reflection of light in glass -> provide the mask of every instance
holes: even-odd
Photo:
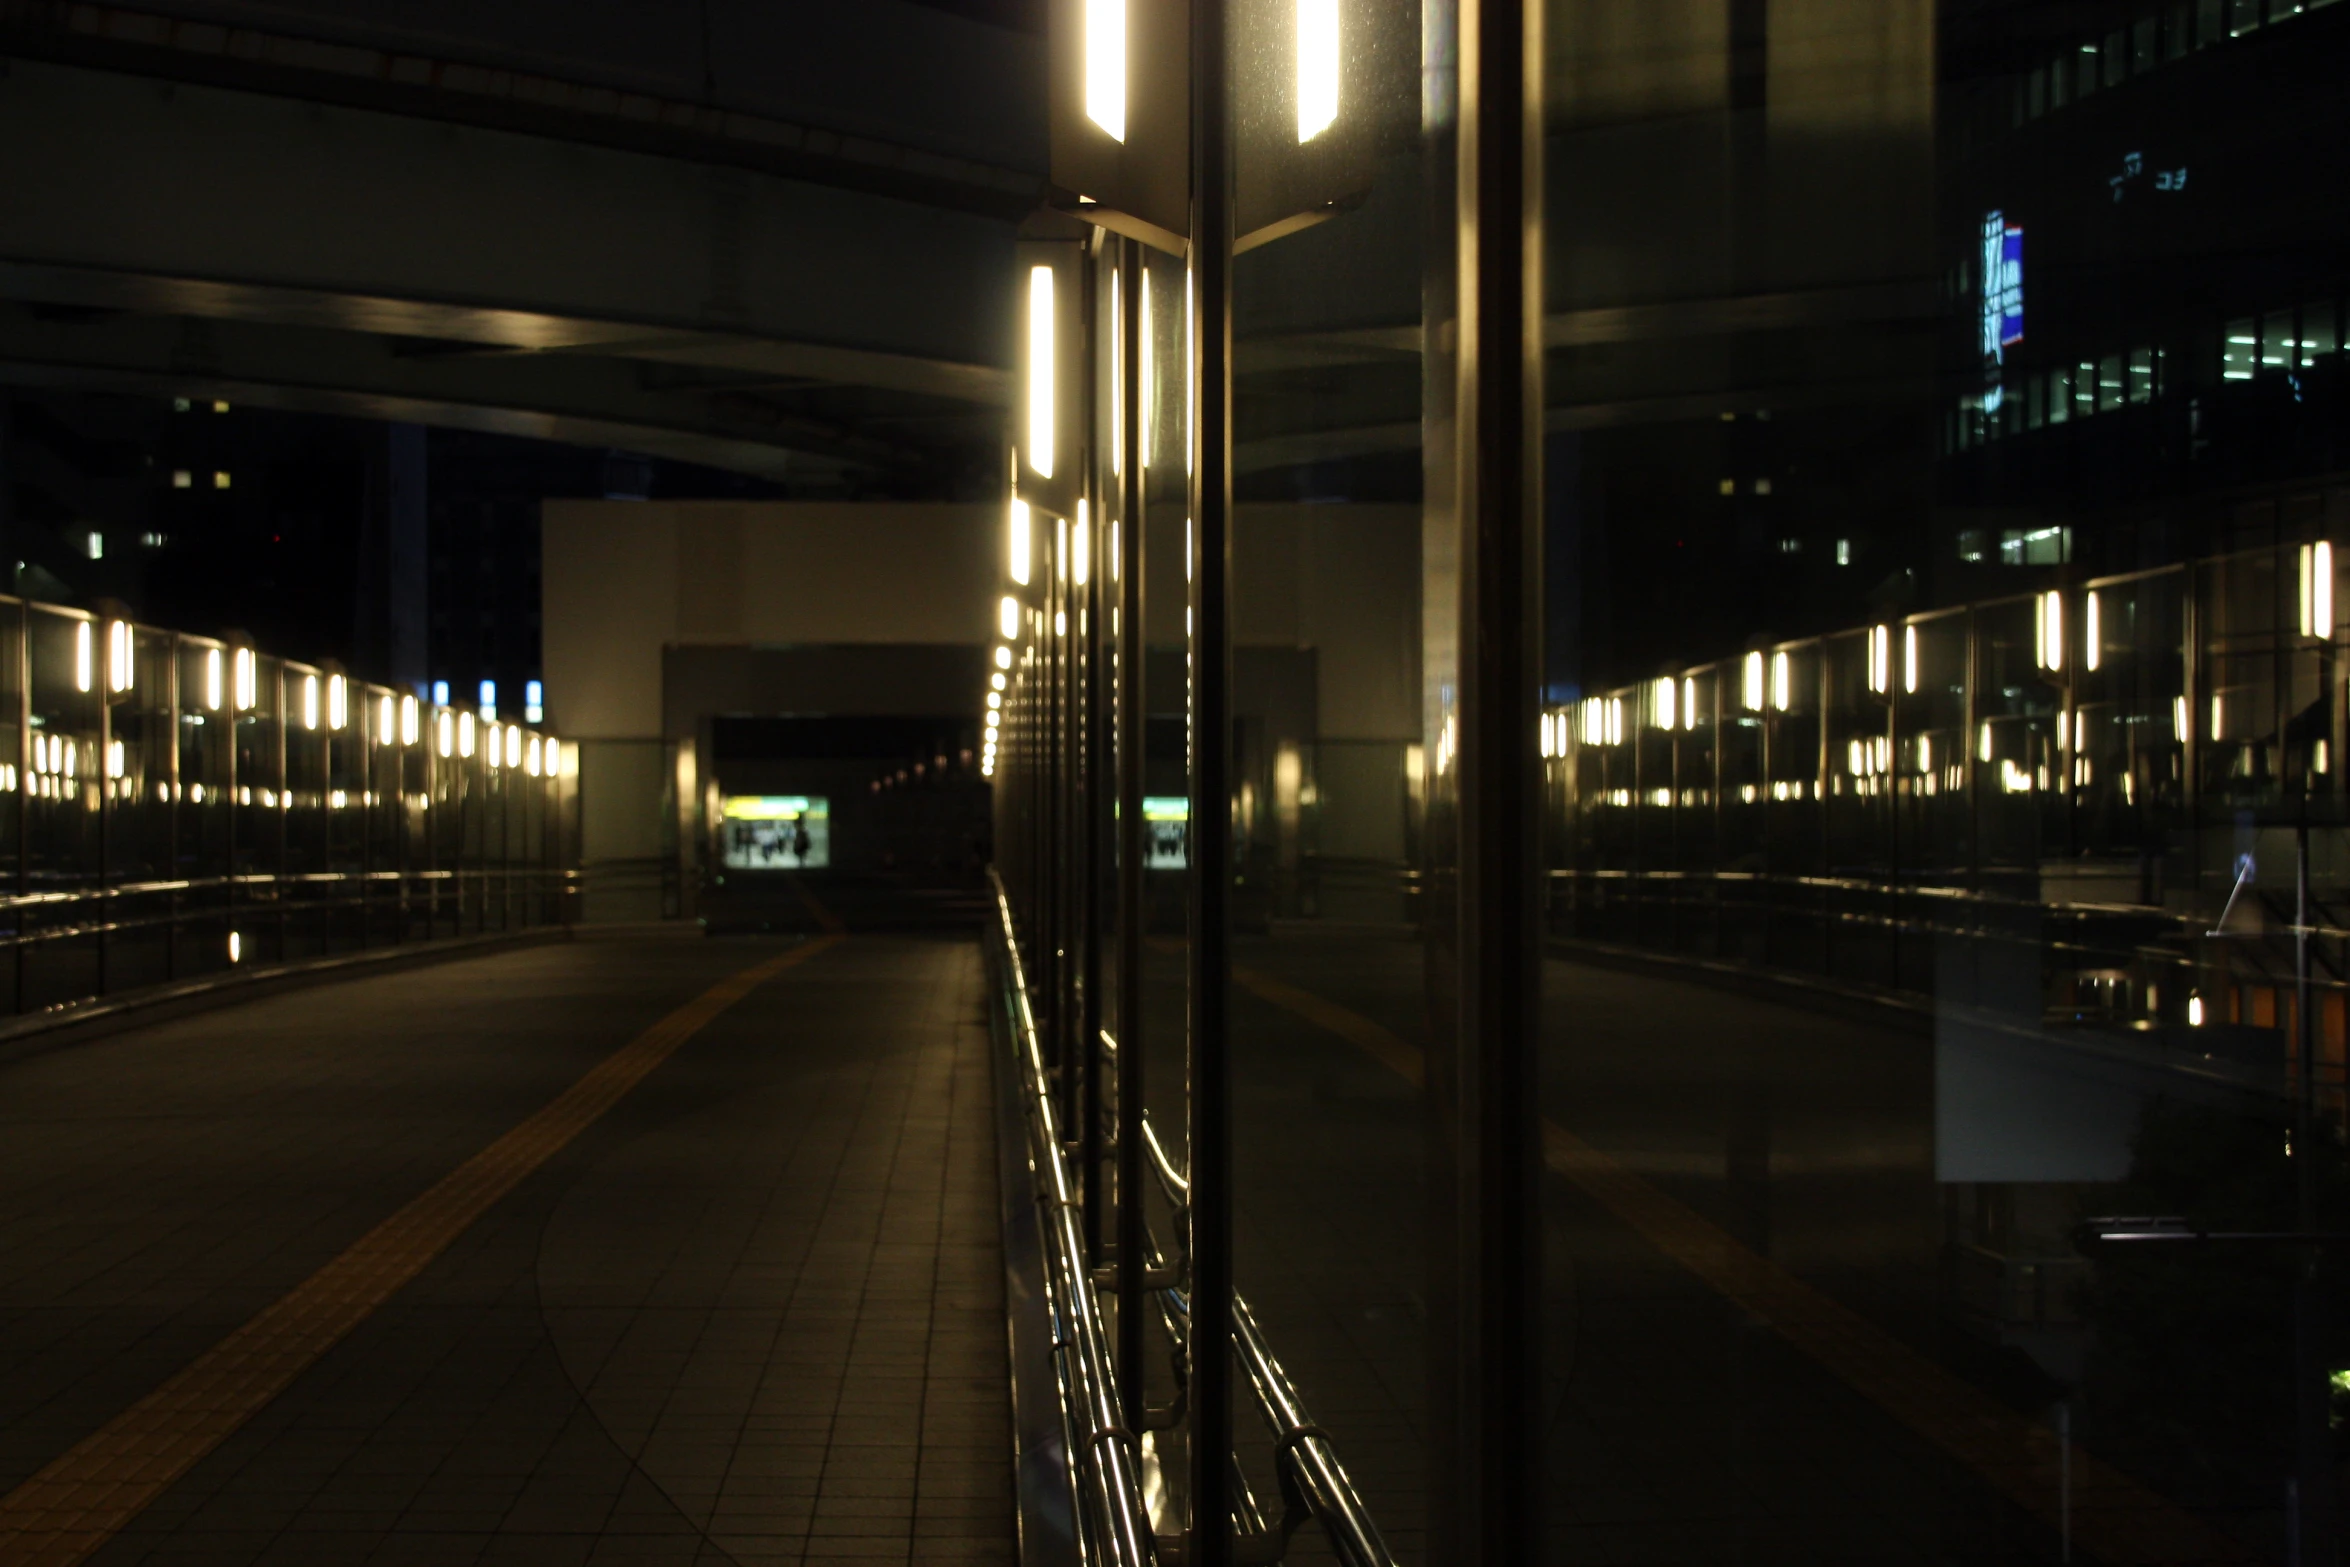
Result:
[[[544,721],[543,684],[536,678],[525,683],[525,721],[534,724]]]
[[[1018,636],[1020,623],[1020,606],[1016,599],[1008,595],[1002,598],[999,608],[999,625],[1001,635],[1008,639]]]
[[[241,933],[232,930],[228,935],[227,948],[228,960],[232,965],[241,962]]]
[[[1903,687],[1905,692],[1914,694],[1918,688],[1919,647],[1916,627],[1912,625],[1904,627],[1903,676]]]
[[[1052,477],[1055,465],[1055,404],[1054,363],[1055,340],[1053,268],[1043,265],[1032,267],[1029,278],[1028,351],[1027,461],[1030,468],[1039,476]]]
[[[344,676],[337,674],[329,677],[327,688],[327,704],[329,729],[340,731],[348,727],[348,693],[347,682]]]
[[[2064,652],[2062,595],[2057,589],[2039,595],[2035,625],[2036,661],[2041,668],[2054,672],[2062,670]]]
[[[1117,142],[1124,142],[1127,101],[1127,31],[1126,0],[1086,0],[1084,37],[1086,117]]]
[[[2333,604],[2333,573],[2330,542],[2321,540],[2301,547],[2299,592],[2300,632],[2305,637],[2330,639],[2334,629]]]
[[[1792,672],[1790,655],[1783,651],[1773,654],[1771,669],[1772,707],[1783,712],[1790,709],[1792,698]]]
[[[1014,583],[1025,586],[1030,582],[1032,571],[1032,511],[1026,502],[1014,497],[1009,503],[1007,525],[1008,571]]]
[[[1075,525],[1070,537],[1070,571],[1073,582],[1080,586],[1088,584],[1090,576],[1090,532],[1087,500],[1081,497],[1078,501]]]
[[[1890,632],[1887,626],[1880,625],[1871,628],[1868,637],[1868,684],[1871,691],[1880,694],[1888,693],[1890,685]]]
[[[76,690],[87,693],[92,689],[93,637],[90,622],[81,621],[76,623]]]
[[[305,729],[314,730],[318,727],[319,713],[319,682],[316,674],[304,676],[302,695],[302,716]]]
[[[2203,999],[2198,995],[2190,995],[2187,1005],[2187,1021],[2190,1026],[2198,1027],[2203,1026],[2205,1019],[2205,1011]]]
[[[134,631],[129,622],[113,621],[108,624],[108,687],[111,692],[119,694],[131,691],[135,682]]]
[[[237,711],[249,711],[257,704],[257,658],[251,648],[240,648],[235,651],[233,668],[234,703]]]
[[[1340,66],[1338,0],[1297,0],[1297,42],[1298,141],[1308,142],[1334,122],[1338,113]]]
[[[2095,672],[2101,664],[2101,607],[2099,594],[2093,590],[2086,595],[2084,610],[2084,668]]]
[[[1746,655],[1743,666],[1741,689],[1742,706],[1748,711],[1760,711],[1764,702],[1764,661],[1761,652],[1751,652]]]
[[[211,649],[206,652],[205,669],[205,704],[208,710],[219,711],[223,700],[223,659],[220,649]]]

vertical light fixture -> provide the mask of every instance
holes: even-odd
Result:
[[[2302,636],[2330,640],[2334,629],[2333,606],[2333,573],[2330,542],[2321,540],[2300,548],[2300,580],[2299,589],[2300,631]]]
[[[1001,599],[999,607],[999,628],[1002,635],[1008,642],[1018,636],[1020,626],[1020,607],[1017,599],[1008,595]]]
[[[1087,498],[1078,499],[1075,525],[1070,538],[1071,576],[1074,583],[1079,586],[1087,585],[1090,577],[1090,532],[1088,522],[1089,511]]]
[[[1120,309],[1122,268],[1111,270],[1108,345],[1110,360],[1109,385],[1110,410],[1109,418],[1112,478],[1122,477],[1123,442],[1122,369],[1123,318]]]
[[[76,630],[76,690],[87,693],[93,689],[93,635],[90,621],[77,621]]]
[[[461,757],[470,758],[475,752],[475,717],[470,711],[459,714],[457,729],[458,752]]]
[[[392,696],[386,695],[379,699],[378,728],[379,744],[390,747],[395,741],[397,732],[395,724],[395,704]]]
[[[1657,728],[1669,731],[1676,727],[1676,705],[1677,685],[1673,677],[1665,676],[1655,682],[1652,706]]]
[[[1905,692],[1914,694],[1918,688],[1918,673],[1919,659],[1917,629],[1913,624],[1904,627],[1903,686]]]
[[[1140,429],[1139,463],[1146,473],[1151,467],[1156,447],[1157,413],[1154,382],[1155,358],[1150,269],[1146,261],[1141,271],[1139,303],[1138,421]]]
[[[1305,144],[1333,124],[1338,114],[1340,65],[1338,0],[1296,0],[1298,142]]]
[[[1032,266],[1029,281],[1027,439],[1027,459],[1030,469],[1041,477],[1052,477],[1055,466],[1055,407],[1054,360],[1055,337],[1053,268],[1048,265]]]
[[[205,662],[205,705],[209,711],[219,711],[223,701],[223,659],[221,649],[214,648],[207,651]]]
[[[2036,620],[2036,660],[2040,668],[2053,672],[2063,669],[2064,645],[2063,611],[2061,590],[2050,590],[2040,595]]]
[[[1879,625],[1871,628],[1868,641],[1868,684],[1871,691],[1878,694],[1888,693],[1890,686],[1890,632],[1887,626]]]
[[[1791,708],[1792,690],[1792,675],[1790,654],[1782,651],[1773,655],[1771,667],[1772,706],[1779,711],[1787,711]]]
[[[2084,612],[2084,668],[2095,672],[2101,663],[2101,610],[2099,594],[2093,590],[2086,594]]]
[[[327,685],[327,708],[329,729],[339,732],[348,726],[348,688],[346,678],[339,673],[329,677]]]
[[[1126,125],[1127,93],[1127,0],[1085,0],[1084,56],[1085,60],[1085,110],[1087,118],[1114,140],[1123,143]]]
[[[235,709],[239,711],[250,711],[257,703],[257,664],[255,652],[249,648],[237,648],[235,654],[233,669],[233,693]]]
[[[1027,586],[1032,574],[1032,534],[1033,524],[1030,506],[1016,497],[1009,502],[1007,529],[1009,575],[1015,584]]]
[[[1762,652],[1754,651],[1745,656],[1742,675],[1742,704],[1746,711],[1757,712],[1762,710],[1765,698],[1764,661]]]
[[[419,734],[419,705],[414,695],[406,695],[400,698],[400,740],[403,745],[412,745],[417,742]]]
[[[314,730],[318,727],[320,694],[318,677],[314,674],[304,676],[302,695],[302,712],[304,729]]]

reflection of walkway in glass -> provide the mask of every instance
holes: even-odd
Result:
[[[1739,1553],[2005,1559],[2056,1555],[2061,1462],[2048,1425],[1993,1396],[1859,1308],[1930,1336],[1936,1267],[1932,1184],[1921,1141],[1932,1089],[1884,1060],[1917,1046],[1873,1029],[1694,985],[1555,963],[1543,1159],[1567,1185],[1545,1214],[1557,1260],[1550,1285],[1554,1541],[1573,1559],[1727,1559]],[[1287,933],[1243,948],[1234,1010],[1241,1139],[1239,1280],[1400,1550],[1418,1529],[1420,1418],[1417,1173],[1419,948],[1402,939],[1365,944]],[[2076,1449],[2069,1496],[2075,1545],[2115,1563],[2247,1560],[2253,1551]],[[1723,1069],[1730,1056],[1775,1059],[1817,1089],[1805,1105],[1799,1083],[1763,1109],[1768,1255],[1743,1241],[1732,1162],[1744,1079]],[[1825,1077],[1872,1051],[1882,1065],[1858,1092]],[[1378,1302],[1401,1294],[1414,1318],[1401,1332],[1381,1328]]]

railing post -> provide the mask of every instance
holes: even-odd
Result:
[[[1146,881],[1143,806],[1145,779],[1146,688],[1144,498],[1140,386],[1142,249],[1138,241],[1119,241],[1122,277],[1119,335],[1120,484],[1116,550],[1118,601],[1115,759],[1117,766],[1116,859],[1118,879],[1116,1176],[1118,1291],[1116,1359],[1120,1386],[1132,1411],[1142,1408],[1144,1389],[1144,1266],[1142,1117],[1144,1104],[1142,973]]]
[[[1189,1163],[1192,1185],[1188,1210],[1191,1301],[1189,1388],[1190,1547],[1184,1567],[1232,1567],[1235,1546],[1229,1456],[1232,1434],[1231,1113],[1229,1031],[1229,895],[1231,872],[1231,663],[1229,609],[1231,550],[1231,275],[1234,213],[1228,27],[1230,0],[1191,0],[1191,165],[1190,280],[1193,339],[1189,369],[1195,446],[1192,465],[1190,708],[1192,768],[1189,802]]]

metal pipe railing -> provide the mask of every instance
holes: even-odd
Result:
[[[1313,1420],[1293,1380],[1277,1359],[1246,1302],[1236,1291],[1232,1297],[1233,1345],[1264,1422],[1273,1438],[1284,1486],[1318,1522],[1338,1559],[1348,1567],[1396,1567],[1396,1561],[1328,1436]],[[1168,1201],[1180,1208],[1189,1199],[1189,1178],[1178,1168],[1146,1117],[1143,1128],[1146,1154]],[[1188,1301],[1173,1287],[1160,1291],[1163,1312],[1172,1332],[1178,1318],[1188,1323]]]
[[[996,898],[1006,991],[1040,1213],[1046,1281],[1054,1328],[1054,1356],[1081,1535],[1088,1560],[1116,1567],[1142,1567],[1155,1561],[1155,1540],[1142,1492],[1140,1455],[1124,1407],[1088,1264],[1076,1187],[1071,1178],[1009,902],[1000,877],[991,869],[989,878]]]

